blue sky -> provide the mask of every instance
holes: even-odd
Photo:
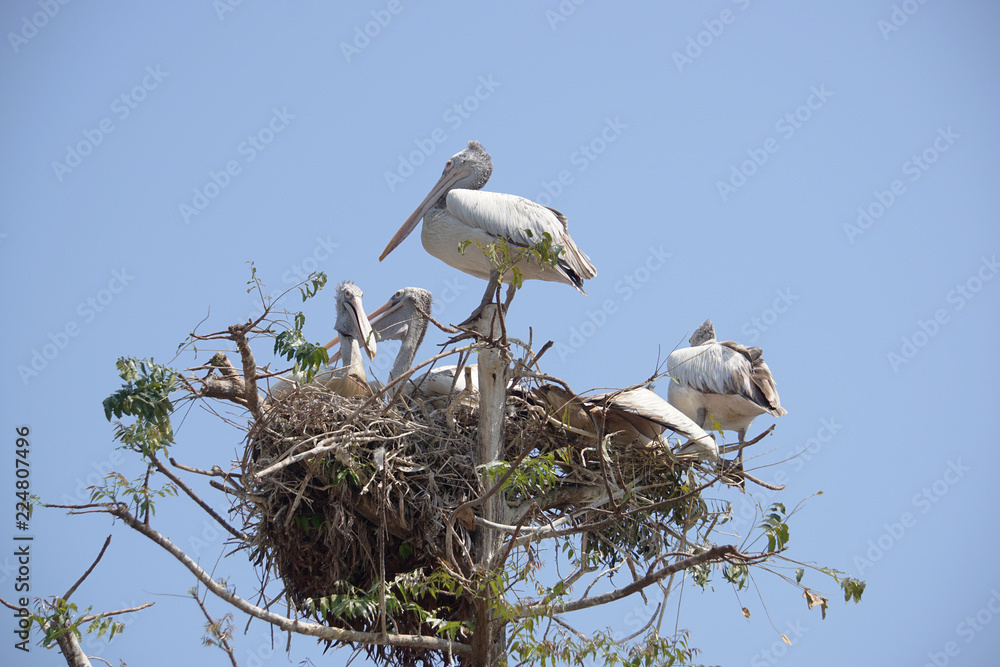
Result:
[[[988,2],[894,2],[526,3],[450,3],[445,9],[403,0],[358,3],[346,9],[321,3],[190,2],[100,5],[39,1],[3,3],[0,242],[5,328],[3,425],[9,447],[0,490],[12,498],[14,427],[30,426],[32,491],[55,502],[85,501],[85,488],[111,467],[137,472],[115,449],[100,402],[120,384],[114,365],[120,355],[168,360],[199,320],[215,331],[258,311],[245,286],[252,260],[270,292],[282,292],[314,268],[361,285],[370,310],[405,284],[430,289],[440,318],[459,322],[478,301],[483,285],[425,254],[415,234],[380,264],[379,252],[437,179],[446,159],[473,138],[484,143],[496,168],[486,189],[534,198],[567,214],[573,237],[599,270],[583,297],[565,285],[533,282],[517,295],[507,324],[516,335],[557,342],[545,367],[580,391],[640,382],[706,318],[712,317],[719,337],[762,346],[788,413],[750,456],[759,476],[788,485],[782,493],[719,491],[735,505],[734,529],[745,535],[753,502],[795,504],[818,491],[791,521],[790,557],[838,568],[869,583],[862,604],[843,605],[835,584],[810,573],[806,582],[832,598],[826,621],[786,584],[763,573],[739,596],[717,577],[714,592],[685,587],[678,627],[689,629],[705,663],[730,665],[989,664],[1000,650],[997,520],[988,508],[1000,459],[989,417],[997,408],[998,357],[984,349],[999,328],[998,228],[997,7]],[[39,511],[33,519],[32,595],[65,592],[113,533],[112,548],[74,599],[102,610],[155,600],[115,642],[87,644],[90,653],[150,666],[225,660],[199,645],[202,619],[183,593],[194,582],[178,563],[149,542],[104,518]],[[173,455],[190,465],[226,464],[240,447],[239,436],[197,409],[184,420]],[[209,567],[224,553],[222,536],[180,499],[160,506],[159,528]],[[235,639],[241,665],[288,664],[261,623]],[[574,622],[628,634],[648,612],[632,599]],[[305,305],[309,337],[324,342],[333,334],[333,289]],[[0,663],[60,665],[60,657],[34,646],[28,657],[12,649],[13,618],[5,616]],[[14,596],[13,512],[9,510],[0,562],[0,596]],[[323,657],[309,639],[295,639],[291,659],[344,665],[349,652]],[[250,597],[253,578],[239,555],[218,563]],[[396,350],[386,343],[374,365],[384,375]],[[428,357],[443,337],[431,335],[420,353]]]

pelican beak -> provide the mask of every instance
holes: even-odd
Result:
[[[389,313],[395,310],[400,306],[402,302],[394,304],[392,298],[370,314],[368,319],[370,324],[376,324],[378,320],[384,317]]]
[[[376,351],[376,336],[364,311],[361,301],[353,297],[349,298],[347,305],[351,309],[360,338],[360,342],[371,360],[374,358]]]
[[[394,323],[391,323],[382,326],[382,322],[405,304],[402,300],[394,303],[392,298],[378,309],[371,314],[369,321],[377,333],[380,339],[383,338],[383,332]],[[405,335],[406,325],[404,324],[400,335]]]
[[[410,235],[419,223],[441,197],[446,194],[457,181],[467,175],[463,169],[454,168],[445,172],[426,197],[392,238],[379,258],[380,262],[404,240]]]
[[[392,299],[385,303],[365,318],[370,327],[375,324],[381,319],[401,306],[401,302],[394,305]],[[339,350],[331,355],[327,364],[332,365],[341,360],[341,354]],[[328,350],[339,344],[340,340],[338,335],[323,346]],[[368,334],[373,343],[369,356],[372,357],[374,353],[374,342],[378,337],[378,333]]]

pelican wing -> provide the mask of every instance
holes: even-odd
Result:
[[[616,394],[605,394],[588,398],[593,402],[611,407],[638,418],[633,423],[641,433],[648,429],[640,428],[639,419],[658,425],[660,432],[664,429],[672,431],[707,448],[714,449],[715,444],[710,435],[694,422],[650,389],[636,389]]]
[[[564,252],[559,263],[581,279],[590,279],[596,275],[596,270],[585,253],[580,250],[569,235],[567,219],[557,211],[524,198],[508,194],[461,189],[448,191],[447,204],[449,212],[469,226],[481,229],[492,236],[501,237],[518,246],[527,247],[541,240],[543,233],[549,233],[554,244],[562,245]]]
[[[478,390],[478,368],[476,364],[463,366],[463,372],[458,375],[456,380],[455,375],[457,366],[451,365],[436,368],[410,380],[407,384],[406,393],[411,393],[415,390],[419,395],[431,397],[438,396],[446,396],[466,390],[466,385],[464,368],[470,368],[473,385],[472,390]]]
[[[748,348],[730,341],[722,343],[714,342],[699,346],[679,349],[669,355],[667,364],[669,375],[681,385],[701,392],[724,395],[737,395],[758,405],[775,416],[786,414],[778,403],[778,398],[773,379],[767,366],[763,361],[760,348]]]
[[[731,341],[725,341],[719,344],[737,353],[750,363],[749,379],[754,391],[755,398],[751,399],[774,416],[782,416],[788,412],[781,406],[774,379],[769,368],[763,359],[761,347],[746,347]]]
[[[586,409],[584,404],[580,397],[562,387],[552,384],[544,384],[531,391],[530,396],[537,402],[547,408],[554,417],[570,427],[596,434],[597,428]]]

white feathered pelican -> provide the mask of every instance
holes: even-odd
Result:
[[[583,294],[584,281],[597,275],[595,267],[569,236],[566,217],[557,211],[519,196],[480,191],[492,174],[492,160],[479,142],[471,140],[466,148],[449,159],[438,182],[390,241],[380,257],[380,262],[394,249],[423,221],[421,240],[426,251],[453,267],[473,276],[491,281],[483,303],[490,301],[495,285],[496,277],[484,255],[474,246],[468,247],[464,254],[458,250],[461,243],[470,240],[488,244],[502,237],[510,244],[512,254],[542,240],[542,233],[549,233],[553,244],[562,247],[556,267],[541,267],[531,258],[519,265],[525,279],[543,280],[570,284]],[[510,283],[510,272],[504,275],[504,281]],[[508,304],[513,292],[509,290],[507,296]]]
[[[362,303],[363,292],[356,284],[346,281],[337,288],[335,328],[340,336],[326,345],[329,347],[339,339],[340,349],[338,356],[343,359],[343,368],[325,370],[315,375],[313,382],[327,386],[334,392],[343,396],[371,396],[372,392],[368,384],[361,349],[363,348],[370,358],[374,358],[376,350],[376,340]],[[296,374],[289,378],[279,376],[280,383],[277,387],[277,396],[285,394],[292,388],[302,383],[302,378]]]
[[[741,445],[745,442],[746,431],[757,416],[767,413],[779,418],[788,412],[781,406],[774,379],[759,347],[747,347],[732,341],[717,342],[712,321],[707,319],[689,338],[690,347],[677,349],[669,355],[667,361],[667,372],[671,379],[668,391],[668,402],[704,428],[710,414],[722,429],[736,431]],[[741,463],[743,451],[741,447],[738,458]]]

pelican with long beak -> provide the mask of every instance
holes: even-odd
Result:
[[[557,211],[519,196],[480,191],[492,174],[492,160],[479,142],[471,140],[466,148],[449,159],[438,182],[390,241],[379,258],[381,262],[423,221],[421,240],[426,251],[449,265],[475,277],[490,281],[482,303],[475,313],[491,300],[500,278],[483,253],[473,245],[460,252],[459,245],[471,240],[486,245],[503,238],[508,242],[512,256],[542,240],[547,233],[558,256],[554,266],[541,266],[532,256],[518,264],[523,278],[566,283],[585,294],[582,283],[596,275],[595,267],[569,236],[567,218]],[[513,273],[509,271],[502,276],[504,282],[511,283]],[[506,295],[508,305],[513,294],[512,286]]]
[[[371,396],[372,392],[368,384],[361,349],[365,351],[370,359],[375,357],[376,349],[376,338],[362,304],[363,291],[356,284],[346,281],[337,288],[337,313],[335,328],[340,336],[326,346],[330,347],[337,339],[340,343],[340,350],[338,354],[344,361],[342,368],[331,369],[320,372],[314,377],[313,382],[324,385],[334,392],[343,396]],[[281,383],[277,386],[276,395],[281,396],[302,383],[302,377],[295,373],[291,378],[277,377]]]

